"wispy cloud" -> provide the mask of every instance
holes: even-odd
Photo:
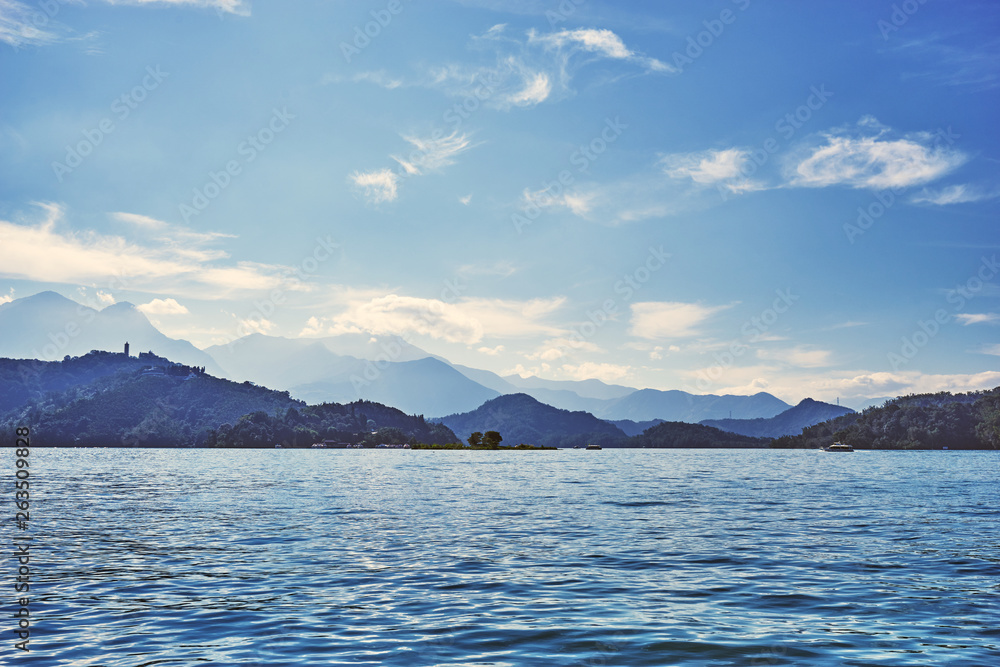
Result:
[[[997,198],[1000,194],[1000,190],[990,192],[971,185],[960,184],[950,186],[937,190],[924,189],[910,199],[911,203],[925,203],[937,205],[948,205],[983,201]]]
[[[787,365],[802,368],[818,368],[832,365],[832,351],[812,348],[804,346],[797,346],[792,348],[774,349],[759,349],[756,354],[758,359],[769,361],[775,361]]]
[[[30,6],[17,0],[0,0],[0,42],[4,42],[14,47],[49,44],[59,40],[59,35],[53,31],[42,29],[49,24],[47,15],[40,14],[37,7]],[[46,21],[38,21],[40,15]]]
[[[50,283],[93,284],[110,282],[127,283],[129,288],[163,294],[189,294],[204,298],[224,298],[276,288],[284,284],[291,268],[242,261],[232,262],[226,253],[158,242],[145,244],[110,235],[64,229],[65,212],[59,204],[41,203],[43,218],[31,226],[0,220],[0,276]]]
[[[750,150],[741,148],[731,148],[719,150],[712,150],[664,155],[658,164],[669,177],[677,179],[689,179],[703,185],[711,185],[740,178],[742,169],[750,158]]]
[[[592,342],[575,337],[560,336],[555,338],[548,339],[532,353],[527,355],[526,359],[533,360],[552,361],[566,357],[572,352],[586,352],[595,353],[603,351],[598,345]]]
[[[469,135],[456,132],[446,136],[425,138],[414,135],[403,135],[403,137],[413,148],[407,156],[403,157],[395,155],[389,156],[394,160],[410,175],[420,175],[430,171],[435,171],[455,163],[455,157],[474,146]]]
[[[701,334],[701,327],[710,317],[729,306],[706,306],[696,303],[668,302],[640,302],[631,305],[631,335],[649,340],[671,339],[695,336]]]
[[[541,208],[566,208],[575,215],[585,218],[591,210],[593,201],[597,196],[597,192],[573,191],[561,191],[557,193],[550,188],[538,190],[525,189],[522,193],[521,202],[522,209],[534,206]]]
[[[338,315],[311,319],[300,335],[337,335],[347,333],[369,333],[375,335],[420,335],[455,343],[474,345],[481,343],[486,338],[502,338],[551,335],[562,331],[544,321],[565,303],[564,298],[536,299],[525,301],[465,298],[453,303],[440,300],[394,294],[372,297],[348,294]]]
[[[321,80],[321,84],[339,83],[344,81],[359,82],[369,82],[389,90],[393,90],[404,86],[405,82],[399,78],[390,76],[385,70],[376,70],[357,73],[349,77],[337,74],[327,74]]]
[[[164,229],[168,226],[166,222],[148,216],[124,212],[114,212],[110,214],[113,219],[147,229],[152,230],[160,230]]]
[[[576,52],[588,52],[608,59],[629,61],[655,72],[676,72],[676,68],[656,59],[640,55],[628,48],[620,37],[610,30],[604,29],[577,29],[575,30],[564,30],[552,33],[540,34],[532,29],[528,34],[529,43],[537,43],[561,54],[566,59]]]
[[[628,377],[633,371],[632,366],[608,363],[584,362],[577,365],[565,364],[561,366],[561,370],[568,376],[576,380],[597,379],[607,383],[613,383]]]
[[[349,179],[364,198],[372,204],[395,201],[398,196],[398,178],[396,174],[387,168],[363,172],[356,171],[350,175]]]
[[[450,63],[426,68],[410,81],[386,74],[383,70],[357,74],[348,80],[369,81],[387,88],[415,85],[439,90],[450,96],[478,99],[476,103],[502,110],[531,107],[556,99],[561,99],[574,94],[574,81],[587,66],[595,62],[620,63],[631,69],[624,74],[668,74],[676,71],[673,66],[629,48],[620,37],[611,30],[593,28],[542,32],[532,29],[523,34],[512,34],[505,24],[499,24],[472,38],[471,47],[474,52],[483,54],[486,60],[480,63]],[[324,82],[343,81],[341,76],[325,77]]]
[[[789,184],[801,187],[824,187],[843,185],[855,188],[883,189],[908,187],[924,184],[946,175],[967,161],[968,156],[946,144],[939,133],[919,132],[892,139],[890,130],[880,126],[874,135],[871,130],[878,122],[867,116],[852,130],[830,132],[823,135],[824,143],[805,148],[805,157],[794,164]]]
[[[975,314],[957,314],[956,319],[961,323],[966,326],[974,324],[1000,324],[1000,313],[979,313]]]
[[[349,176],[349,180],[365,199],[371,204],[394,201],[398,198],[399,184],[402,179],[438,171],[447,166],[455,164],[458,155],[474,147],[470,135],[456,131],[448,135],[433,135],[429,137],[422,137],[415,135],[403,135],[403,139],[411,145],[412,149],[405,155],[389,155],[398,165],[398,170],[394,172],[388,168],[368,171],[356,171]]]
[[[89,41],[99,36],[97,32],[83,35],[74,35],[72,31],[54,19],[62,4],[70,3],[86,6],[81,0],[53,0],[49,3],[34,3],[30,5],[19,0],[0,0],[0,41],[17,48],[27,46],[42,46],[65,41]],[[104,0],[109,5],[152,5],[185,6],[198,8],[213,9],[218,12],[244,16],[250,15],[250,4],[242,0]],[[89,45],[86,52],[91,55],[103,53],[100,47]]]
[[[228,258],[228,253],[222,250],[205,248],[205,246],[223,239],[237,238],[235,235],[218,232],[210,232],[196,231],[180,225],[171,224],[145,215],[123,212],[113,212],[108,215],[114,220],[128,224],[141,233],[146,234],[152,239],[173,248],[176,253],[201,261]]]
[[[805,396],[832,401],[837,397],[857,400],[862,398],[940,392],[946,391],[954,393],[984,390],[1000,385],[1000,372],[988,371],[972,374],[928,374],[917,371],[895,372],[876,372],[865,370],[810,372],[799,375],[776,375],[773,368],[744,368],[745,372],[734,373],[735,369],[727,371],[727,380],[730,374],[735,375],[732,379],[743,383],[712,386],[713,393],[749,394],[764,390],[780,397],[801,397]],[[702,369],[693,375],[704,373]]]
[[[942,86],[967,88],[976,91],[990,90],[1000,86],[1000,39],[969,41],[969,35],[954,31],[950,34],[935,33],[902,42],[891,51],[911,59],[915,66],[904,73],[903,78],[908,80],[921,79]],[[994,8],[987,3],[981,6],[985,12],[991,12]],[[992,16],[983,16],[984,20],[992,20]],[[963,9],[975,9],[974,4]]]
[[[212,9],[221,12],[244,16],[250,15],[250,4],[244,0],[105,0],[111,5],[152,5],[185,6]]]

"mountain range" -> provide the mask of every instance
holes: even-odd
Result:
[[[32,296],[13,300],[0,306],[0,357],[19,359],[60,360],[67,356],[81,356],[92,350],[121,351],[127,341],[133,355],[142,351],[150,351],[179,363],[195,366],[204,366],[209,374],[223,377],[226,373],[211,356],[187,341],[168,338],[153,326],[142,312],[132,304],[125,302],[114,304],[99,310],[80,304],[52,291],[45,291]]]
[[[507,444],[570,446],[587,443],[637,447],[761,447],[772,437],[774,447],[813,447],[839,437],[871,448],[934,448],[946,441],[960,448],[997,447],[1000,440],[1000,389],[964,395],[921,395],[893,399],[862,413],[806,398],[794,407],[764,392],[749,396],[695,395],[680,391],[640,390],[596,381],[557,381],[501,375],[448,362],[393,336],[350,335],[296,340],[256,334],[200,351],[188,341],[167,338],[132,304],[120,303],[96,311],[52,292],[44,292],[0,305],[0,415],[7,413],[7,425],[23,422],[42,426],[54,441],[95,444],[124,439],[147,443],[212,443],[216,446],[266,446],[276,440],[351,436],[395,442],[465,440],[472,431],[500,430]],[[126,340],[137,353],[147,349],[160,356],[127,356],[121,353]],[[448,415],[434,420],[423,415]]]
[[[583,410],[600,419],[623,422],[630,432],[638,432],[659,420],[697,423],[704,420],[772,418],[792,406],[765,392],[749,396],[696,395],[676,390],[639,389],[592,380],[558,381],[512,375],[505,376],[452,363],[408,343],[400,337],[352,334],[310,339],[293,339],[255,334],[200,350],[187,341],[169,338],[156,329],[136,306],[123,302],[98,310],[81,305],[54,292],[44,292],[0,305],[0,357],[56,360],[68,356],[80,356],[92,350],[120,351],[128,341],[134,353],[148,350],[177,362],[206,368],[207,373],[240,382],[247,381],[289,393],[292,398],[311,403],[369,400],[394,406],[407,413],[436,417],[466,413],[501,395],[524,394],[555,408],[578,412]]]
[[[726,431],[754,437],[762,437],[775,438],[788,435],[799,435],[804,428],[855,412],[851,409],[806,398],[797,405],[771,418],[704,420],[698,423]]]
[[[499,396],[486,402],[474,410],[463,414],[450,415],[438,420],[450,429],[462,440],[467,440],[469,435],[474,432],[499,431],[508,445],[524,444],[563,447],[591,444],[607,445],[624,441],[627,436],[621,429],[584,411],[570,411],[552,407],[524,393]]]
[[[10,436],[16,427],[30,427],[33,441],[46,446],[155,447],[274,447],[276,443],[303,448],[325,439],[341,443],[419,442],[445,445],[458,439],[448,428],[370,401],[308,406],[283,393],[247,382],[239,383],[202,373],[200,367],[177,365],[161,357],[138,358],[119,353],[97,351],[62,361],[46,362],[0,359],[0,432]]]

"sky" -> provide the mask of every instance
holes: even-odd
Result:
[[[879,0],[637,2],[498,0],[284,0],[0,0],[0,303],[51,289],[93,308],[131,301],[165,334],[205,347],[255,332],[292,338],[357,333],[399,336],[452,362],[496,372],[706,393],[771,393],[791,403],[806,397],[843,402],[929,391],[964,391],[1000,386],[1000,236],[997,225],[1000,208],[1000,6],[991,1]]]

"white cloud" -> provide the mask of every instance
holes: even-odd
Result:
[[[580,29],[541,33],[531,30],[523,35],[512,35],[502,23],[471,39],[473,51],[485,54],[485,63],[452,63],[426,69],[421,77],[409,84],[401,82],[395,85],[419,85],[440,90],[451,96],[476,99],[476,104],[503,110],[532,107],[550,100],[564,98],[573,94],[573,80],[586,65],[595,61],[615,61],[633,66],[638,65],[647,73],[668,73],[676,71],[672,66],[629,49],[617,34],[607,29]],[[384,81],[397,81],[382,73],[367,79],[388,88]],[[344,80],[340,76],[323,80]]]
[[[641,64],[650,70],[660,72],[676,72],[675,68],[658,60],[641,56],[626,47],[622,39],[611,30],[603,29],[575,29],[540,35],[533,30],[528,33],[530,42],[536,42],[558,50],[580,50],[600,55],[610,59],[634,61]]]
[[[983,201],[996,198],[1000,193],[994,192],[987,192],[969,185],[960,184],[946,187],[940,190],[934,191],[925,188],[922,192],[913,196],[910,201],[914,203],[927,203],[937,205],[947,205]]]
[[[229,13],[244,16],[250,16],[250,5],[243,0],[106,0],[109,4],[116,5],[163,5],[190,6],[200,8],[214,9],[220,12]]]
[[[560,369],[575,380],[597,379],[607,383],[613,383],[629,376],[632,371],[631,366],[606,363],[585,362],[578,365],[563,364]]]
[[[446,136],[425,138],[412,135],[403,137],[413,148],[407,156],[393,155],[389,156],[399,164],[400,170],[397,174],[387,168],[363,172],[357,171],[350,175],[349,179],[369,204],[395,201],[398,196],[398,185],[401,177],[422,175],[430,171],[436,171],[455,163],[455,157],[474,146],[468,134],[461,134],[456,131]]]
[[[402,80],[398,78],[394,78],[390,76],[383,70],[377,71],[369,71],[356,74],[352,79],[354,81],[369,81],[389,90],[393,90],[404,85]]]
[[[521,364],[517,364],[514,368],[508,369],[501,372],[502,376],[513,375],[517,375],[523,378],[532,377],[541,377],[541,374],[546,373],[551,369],[550,365],[542,363],[540,366],[526,367]]]
[[[163,229],[167,227],[167,223],[145,215],[122,212],[115,212],[110,214],[113,219],[131,224],[143,228],[153,230]]]
[[[365,172],[355,172],[350,175],[350,179],[366,200],[371,204],[394,201],[398,196],[397,182],[399,178],[389,168]]]
[[[0,0],[0,42],[4,42],[16,48],[21,46],[44,45],[58,41],[59,37],[56,33],[41,29],[49,24],[48,15],[41,12],[38,7],[28,5],[17,0]]]
[[[534,352],[527,356],[527,359],[547,361],[553,361],[568,356],[570,351],[582,351],[594,353],[601,351],[601,348],[592,342],[584,340],[579,337],[571,337],[561,336],[547,340]]]
[[[981,353],[996,356],[1000,356],[1000,344],[995,344],[988,346],[984,347],[981,351]]]
[[[940,136],[924,132],[893,139],[887,137],[889,129],[882,129],[873,135],[851,136],[843,132],[832,132],[824,135],[826,144],[807,148],[807,155],[794,166],[791,185],[805,187],[825,187],[835,185],[845,185],[855,188],[883,189],[908,187],[923,184],[944,176],[968,160],[964,153],[947,146]],[[866,130],[871,130],[874,119],[867,117],[861,125]]]
[[[549,97],[552,91],[552,85],[549,76],[543,72],[536,72],[525,77],[524,88],[517,92],[508,95],[506,99],[511,105],[524,107],[529,106],[534,106],[543,102]]]
[[[774,368],[760,367],[727,368],[724,378],[727,383],[714,383],[708,388],[698,387],[715,393],[750,394],[764,390],[792,403],[808,397],[833,403],[839,396],[842,404],[856,404],[872,398],[902,396],[910,394],[945,392],[960,393],[989,389],[1000,385],[1000,371],[989,371],[972,374],[936,375],[926,374],[919,371],[891,372],[875,372],[867,370],[817,372],[813,371],[797,375],[778,374]],[[699,377],[713,369],[709,368],[690,373],[692,377]]]
[[[0,42],[4,42],[16,48],[22,46],[40,46],[68,40],[90,39],[98,33],[89,33],[81,37],[74,37],[70,32],[53,20],[61,5],[71,2],[75,4],[85,4],[80,0],[51,0],[52,8],[46,9],[50,4],[36,2],[30,5],[18,0],[0,0]],[[172,5],[214,9],[219,12],[247,16],[251,15],[249,4],[243,0],[105,0],[109,5]],[[91,46],[88,53],[101,53]]]
[[[332,318],[327,333],[332,334],[368,332],[377,335],[391,334],[402,335],[418,334],[453,342],[472,344],[479,342],[484,334],[482,324],[455,305],[438,300],[388,294],[368,301],[351,304],[345,312]]]
[[[464,277],[469,276],[496,276],[504,278],[511,276],[518,271],[514,263],[508,260],[498,260],[494,262],[486,262],[486,261],[463,265],[454,270],[456,274]]]
[[[485,337],[504,338],[560,334],[561,330],[545,323],[545,319],[565,302],[564,298],[539,299],[524,301],[467,298],[451,304],[440,300],[390,294],[373,297],[348,295],[343,310],[340,314],[321,319],[311,318],[300,335],[333,335],[365,332],[377,335],[389,334],[402,335],[416,334],[467,345],[479,344]]]
[[[498,345],[494,348],[484,347],[480,347],[477,351],[483,354],[491,356],[497,356],[505,350],[505,345]]]
[[[119,236],[102,235],[95,232],[60,230],[66,213],[60,205],[40,202],[39,206],[44,212],[43,220],[32,226],[0,220],[0,275],[48,283],[93,284],[115,282],[131,289],[139,289],[158,294],[193,294],[201,297],[226,298],[235,294],[273,289],[283,284],[292,269],[249,262],[219,263],[225,254],[182,247],[178,244],[159,243],[147,245],[127,241]]]
[[[135,307],[140,311],[147,315],[167,315],[188,314],[189,310],[184,306],[172,298],[162,299],[157,298],[149,302]]]
[[[263,318],[247,318],[239,320],[237,330],[245,334],[254,333],[266,334],[274,330],[277,327],[273,321]]]
[[[575,45],[587,51],[603,53],[607,57],[615,59],[628,59],[634,55],[616,34],[609,30],[587,29],[578,30],[563,30],[559,32],[543,35],[539,35],[533,31],[529,33],[529,40],[561,48],[567,45]]]
[[[14,288],[10,288],[8,294],[4,295],[0,295],[0,305],[8,303],[14,300],[14,295],[15,291]]]
[[[665,348],[662,346],[657,345],[648,351],[649,357],[652,360],[656,361],[661,360],[665,357],[665,353],[677,353],[681,351],[681,347],[674,345],[670,345]]]
[[[727,149],[664,155],[659,162],[666,174],[672,178],[689,178],[699,184],[710,185],[729,180],[738,179],[741,175],[741,170],[750,158],[750,151],[742,148],[731,148]]]
[[[584,217],[592,210],[592,203],[595,197],[595,193],[564,193],[562,200],[562,204],[577,216]]]
[[[114,305],[116,301],[115,297],[110,293],[99,290],[95,293],[98,300],[101,304],[108,305]]]
[[[165,222],[148,216],[124,212],[113,212],[109,214],[112,219],[132,225],[135,232],[148,234],[152,238],[165,246],[169,246],[175,254],[195,261],[204,262],[228,258],[229,254],[222,250],[205,248],[204,245],[228,238],[236,238],[235,235],[216,232],[202,232]]]
[[[987,324],[1000,323],[1000,314],[996,313],[981,313],[977,314],[957,314],[955,318],[964,325],[989,323]]]
[[[307,321],[306,326],[298,333],[299,337],[317,337],[327,333],[327,328],[319,318],[315,316],[311,316]]]
[[[729,306],[710,307],[695,303],[669,302],[640,302],[631,305],[632,316],[630,334],[637,337],[653,340],[659,339],[688,337],[698,335],[700,326],[714,314]]]
[[[460,134],[456,131],[449,135],[437,138],[423,138],[415,136],[402,136],[414,148],[407,157],[389,156],[402,166],[407,175],[420,175],[428,171],[435,171],[455,163],[455,156],[473,147],[471,140],[467,134]]]
[[[468,206],[471,202],[473,196],[471,193],[467,195],[459,198],[459,202],[463,204],[464,205]]]
[[[761,349],[757,351],[757,357],[762,360],[769,361],[776,361],[784,364],[801,368],[814,368],[830,366],[831,362],[832,352],[828,350],[815,349],[804,346],[797,346],[793,348],[775,349]]]
[[[586,217],[591,210],[598,193],[577,191],[571,192],[561,191],[557,194],[553,194],[551,188],[533,191],[527,188],[522,192],[521,203],[522,208],[527,209],[532,207],[545,208],[565,208],[580,217]]]

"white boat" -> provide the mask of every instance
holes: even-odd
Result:
[[[829,452],[855,452],[854,448],[851,445],[839,442],[835,442],[827,447],[822,448],[822,451]]]

